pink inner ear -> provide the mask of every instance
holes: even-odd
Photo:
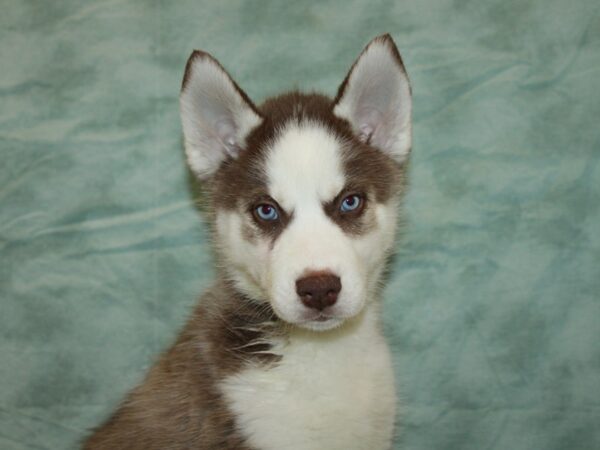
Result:
[[[374,130],[373,127],[367,124],[364,124],[360,126],[360,131],[358,137],[360,141],[364,143],[368,143],[370,140],[372,136]]]
[[[230,120],[226,119],[219,119],[215,124],[215,129],[217,133],[219,140],[223,146],[226,153],[230,156],[234,158],[238,156],[240,151],[240,147],[236,139],[236,130],[234,124]]]
[[[359,125],[358,136],[361,141],[366,143],[370,142],[376,129],[382,118],[382,113],[376,108],[370,106],[366,106],[359,109],[356,114],[357,121]]]

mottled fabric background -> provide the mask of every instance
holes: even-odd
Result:
[[[0,21],[0,449],[74,449],[90,427],[97,425],[141,378],[160,350],[168,346],[212,274],[209,245],[183,158],[177,98],[185,62],[194,47],[215,54],[256,102],[287,88],[316,89],[332,95],[364,45],[375,35],[390,31],[399,46],[414,86],[414,145],[410,191],[405,204],[405,226],[384,295],[386,332],[393,350],[401,412],[395,449],[554,450],[600,448],[600,8],[597,1],[450,0],[376,1],[147,1],[1,0]]]

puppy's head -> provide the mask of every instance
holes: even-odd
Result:
[[[250,298],[258,302],[269,302],[276,314],[286,322],[314,330],[329,329],[358,314],[373,295],[394,240],[397,202],[400,197],[404,171],[411,146],[411,98],[409,82],[398,51],[391,38],[387,35],[374,39],[363,51],[342,83],[334,100],[315,94],[290,93],[268,100],[257,108],[214,58],[204,52],[194,51],[187,63],[180,100],[186,154],[191,170],[208,186],[217,249],[223,274]]]

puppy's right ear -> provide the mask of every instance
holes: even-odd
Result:
[[[222,163],[229,158],[236,158],[245,147],[245,140],[250,131],[261,123],[262,119],[256,108],[249,98],[237,85],[218,62],[209,54],[196,50],[189,57],[185,70],[180,97],[180,109],[187,160],[194,173],[201,179],[206,179],[216,172]]]

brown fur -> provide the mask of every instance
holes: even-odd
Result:
[[[262,341],[281,333],[280,325],[269,306],[255,303],[239,294],[226,282],[219,281],[203,298],[172,348],[165,352],[149,373],[143,383],[129,394],[117,412],[84,443],[84,450],[126,450],[181,450],[185,449],[204,450],[251,450],[235,427],[235,422],[217,387],[217,382],[227,375],[234,373],[246,364],[268,365],[276,363],[279,357],[269,352],[270,346]]]

